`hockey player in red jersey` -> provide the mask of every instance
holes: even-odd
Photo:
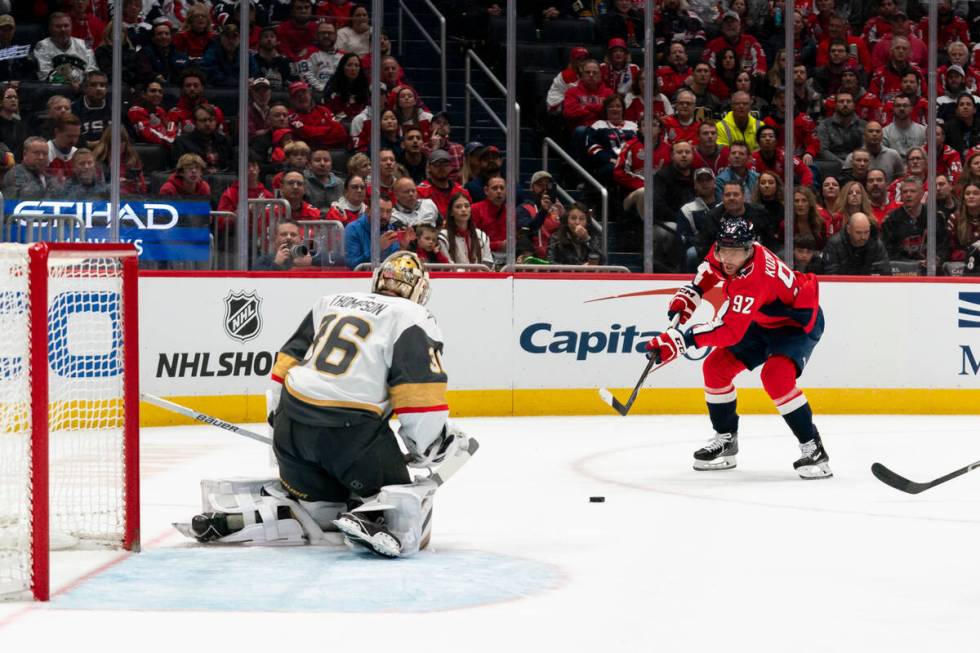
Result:
[[[812,412],[805,396],[796,385],[796,379],[802,372],[823,332],[824,320],[819,304],[817,278],[811,273],[794,272],[770,250],[754,241],[751,225],[742,217],[723,218],[717,242],[700,266],[692,283],[678,289],[669,304],[668,317],[679,316],[678,326],[687,322],[699,304],[703,294],[721,281],[726,301],[712,322],[695,325],[683,333],[672,326],[648,343],[649,354],[662,363],[669,361],[693,347],[714,347],[702,366],[709,415],[716,434],[705,446],[694,453],[694,470],[730,469],[736,466],[738,417],[733,379],[744,370],[762,366],[761,383],[799,442],[802,455],[793,465],[803,479],[830,478],[829,459],[812,419]]]

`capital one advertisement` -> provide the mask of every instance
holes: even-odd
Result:
[[[452,390],[505,390],[631,388],[645,365],[644,344],[667,324],[666,309],[671,293],[684,281],[641,278],[637,276],[553,278],[454,275],[450,278],[435,278],[429,307],[442,327],[445,343],[444,361]],[[337,292],[367,290],[369,277],[292,278],[268,276],[166,276],[154,273],[140,277],[141,383],[143,391],[164,396],[262,395],[277,352],[319,296]],[[911,282],[823,282],[820,293],[827,326],[800,383],[803,388],[980,389],[980,284]],[[698,349],[647,378],[647,387],[702,388],[701,361],[710,351]],[[695,323],[712,319],[725,301],[719,287],[708,293],[692,319]],[[738,387],[759,387],[758,371],[739,376]]]

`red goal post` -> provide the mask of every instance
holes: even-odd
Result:
[[[130,550],[139,549],[139,436],[137,254],[133,245],[78,243],[39,243],[30,245],[0,244],[0,598],[32,596],[43,601],[50,597],[50,548],[121,547]]]

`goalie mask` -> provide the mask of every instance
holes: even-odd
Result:
[[[401,251],[392,254],[375,270],[372,282],[372,293],[389,293],[423,305],[427,302],[430,293],[429,276],[424,264],[414,252]]]

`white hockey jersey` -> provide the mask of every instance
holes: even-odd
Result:
[[[333,422],[338,411],[358,410],[384,417],[393,411],[401,422],[400,435],[423,449],[440,434],[448,416],[446,394],[447,376],[441,365],[442,334],[434,318],[425,307],[403,298],[364,292],[353,292],[325,296],[318,300],[299,328],[279,352],[272,374],[273,380],[283,383],[285,392],[300,406],[308,422]]]

